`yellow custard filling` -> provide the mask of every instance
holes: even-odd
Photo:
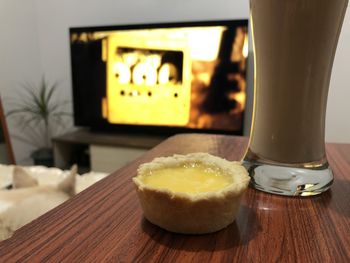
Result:
[[[215,191],[223,188],[231,184],[233,180],[221,170],[200,164],[194,165],[186,165],[175,167],[164,168],[150,171],[147,175],[143,176],[142,180],[144,184],[156,188],[164,188],[174,192],[182,192],[191,194]]]

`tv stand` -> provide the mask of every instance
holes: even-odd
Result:
[[[80,168],[79,172],[85,172],[91,170],[99,172],[105,172],[109,173],[113,172],[142,155],[168,137],[164,136],[118,133],[102,133],[92,132],[86,129],[78,129],[78,130],[59,136],[53,138],[54,162],[55,167],[63,169],[68,169],[72,164],[77,163]]]

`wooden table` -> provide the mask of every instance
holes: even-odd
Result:
[[[225,229],[213,234],[195,236],[169,233],[151,224],[144,219],[130,178],[135,176],[138,165],[157,156],[203,151],[233,160],[240,159],[248,142],[244,138],[214,135],[199,135],[191,134],[172,137],[150,151],[138,160],[114,173],[85,191],[16,232],[12,239],[0,243],[0,262],[24,261],[63,262],[206,262],[350,262],[350,145],[338,144],[327,144],[328,157],[335,175],[335,180],[331,190],[317,197],[305,198],[290,198],[272,195],[249,189],[244,197],[237,220]]]

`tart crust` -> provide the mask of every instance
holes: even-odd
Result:
[[[233,162],[205,153],[193,153],[186,155],[174,155],[170,157],[165,157],[155,158],[152,162],[143,164],[139,167],[137,176],[133,179],[144,214],[145,218],[152,223],[172,232],[188,234],[201,234],[215,232],[226,227],[234,221],[239,207],[240,198],[248,186],[250,178],[245,168],[238,162]],[[147,175],[151,170],[156,170],[164,168],[169,168],[190,163],[198,163],[206,166],[219,168],[228,176],[232,177],[233,182],[219,190],[208,192],[194,194],[179,192],[173,192],[167,189],[155,188],[145,184],[142,180],[142,177]]]

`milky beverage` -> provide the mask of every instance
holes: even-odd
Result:
[[[251,141],[247,156],[287,164],[317,162],[325,159],[324,138],[324,125],[328,90],[332,66],[338,39],[348,0],[251,0],[251,11],[255,53],[256,102]]]

